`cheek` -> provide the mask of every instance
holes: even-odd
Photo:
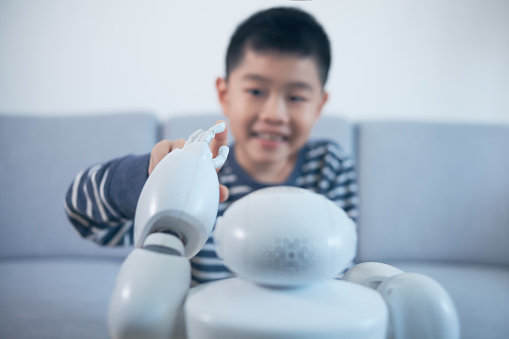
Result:
[[[301,113],[295,117],[294,123],[296,127],[297,128],[302,131],[305,130],[311,129],[314,124],[316,120],[316,116],[315,115],[310,113],[311,112],[299,112]]]
[[[238,114],[242,112],[237,111],[236,110],[234,114],[230,115],[229,119],[230,131],[236,140],[240,140],[245,139],[249,136],[249,127],[248,120],[244,118],[242,114]]]
[[[306,141],[309,137],[311,131],[316,121],[317,120],[313,117],[308,117],[304,118],[302,117],[297,120],[293,122],[292,127],[291,127],[296,139],[300,140],[300,141],[304,140]]]

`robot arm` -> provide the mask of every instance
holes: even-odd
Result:
[[[392,266],[380,263],[369,262],[356,265],[345,273],[343,280],[357,283],[376,290],[380,293],[388,305],[390,316],[388,339],[403,339],[407,338],[420,339],[456,339],[460,338],[459,329],[459,319],[453,303],[450,297],[443,287],[434,280],[422,274],[406,273]]]
[[[169,232],[180,238],[185,243],[184,256],[188,258],[192,257],[202,248],[208,237],[216,220],[219,198],[219,184],[216,169],[223,165],[228,155],[228,146],[220,147],[218,156],[213,159],[209,144],[216,134],[225,131],[226,125],[222,122],[205,131],[200,130],[192,134],[182,149],[176,149],[163,158],[150,175],[142,190],[136,209],[134,225],[134,236],[135,246],[140,248],[148,235],[152,233]]]
[[[225,130],[225,123],[220,123],[206,131],[200,130],[191,135],[182,149],[174,150],[161,160],[149,177],[140,195],[136,211],[134,229],[135,250],[129,255],[121,266],[111,300],[108,318],[110,336],[114,339],[165,339],[172,338],[176,330],[178,318],[182,316],[182,307],[190,285],[190,264],[188,259],[193,256],[203,247],[214,225],[219,201],[219,183],[215,170],[224,164],[228,154],[228,146],[221,147],[217,158],[212,158],[209,144],[216,134]]]

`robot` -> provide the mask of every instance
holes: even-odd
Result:
[[[227,338],[250,339],[258,338],[271,339],[345,338],[352,339],[459,339],[459,317],[450,296],[435,280],[421,274],[407,273],[383,263],[361,263],[347,270],[341,279],[337,279],[338,274],[346,269],[355,256],[357,242],[355,225],[343,210],[327,199],[313,192],[299,188],[279,186],[256,191],[233,203],[215,223],[219,200],[219,184],[216,171],[227,159],[228,147],[222,147],[214,159],[208,145],[216,134],[225,130],[223,122],[206,131],[200,130],[190,136],[183,148],[170,152],[155,168],[142,190],[136,210],[134,229],[135,248],[122,264],[111,299],[108,320],[110,334],[113,339],[212,339]],[[213,230],[217,253],[237,277],[217,281],[190,288],[190,259],[202,248]]]

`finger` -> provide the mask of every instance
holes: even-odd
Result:
[[[227,200],[229,197],[229,189],[225,186],[220,184],[219,187],[219,191],[220,195],[219,202],[223,202]]]
[[[213,159],[212,159],[215,168],[218,169],[223,166],[226,160],[229,153],[229,147],[227,146],[222,146],[219,148],[218,155]]]
[[[171,141],[167,140],[163,140],[159,142],[152,148],[151,153],[149,165],[148,173],[151,174],[155,167],[164,156],[163,154],[168,154],[171,142]]]
[[[167,140],[163,140],[159,142],[153,147],[151,151],[151,155],[149,163],[148,174],[150,175],[157,165],[166,155],[172,151],[177,148],[182,148],[185,143],[185,139],[179,139],[174,141]]]
[[[178,148],[181,149],[185,146],[186,140],[184,139],[176,139],[178,140],[172,141],[172,146],[170,150],[170,152]]]
[[[224,129],[222,132],[218,132],[210,143],[210,148],[212,152],[213,156],[213,158],[217,157],[219,150],[222,146],[227,146],[228,144],[228,128],[225,122],[220,120],[216,124],[217,127],[220,123],[224,123]]]
[[[185,143],[185,145],[187,145],[194,142],[203,131],[204,130],[200,129],[191,134],[191,135]]]

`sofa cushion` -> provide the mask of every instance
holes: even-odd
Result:
[[[156,118],[150,114],[119,114],[64,117],[11,116],[0,115],[0,257],[55,255],[117,255],[124,256],[128,249],[113,250],[100,247],[88,240],[81,239],[65,215],[63,203],[66,192],[74,177],[80,171],[96,163],[105,161],[131,153],[139,154],[150,152],[158,136],[158,123]]]
[[[509,210],[507,206],[509,198],[509,125],[483,125],[405,122],[364,122],[359,124],[359,182],[360,192],[359,261],[384,261],[393,259],[442,260],[509,265]]]
[[[443,286],[450,295],[457,309],[460,322],[461,339],[497,339],[509,337],[509,268],[505,266],[489,265],[457,264],[429,262],[392,261],[388,263],[405,271],[424,274],[434,279]]]
[[[310,138],[323,139],[328,139],[333,140],[340,144],[345,151],[350,154],[354,154],[354,136],[355,132],[354,125],[350,122],[343,118],[329,115],[324,115],[318,120],[311,133]],[[171,140],[180,139],[186,139],[195,131],[199,129],[205,129],[212,126],[219,120],[223,120],[227,121],[226,117],[218,113],[213,114],[189,115],[175,116],[167,120],[163,127],[162,138]],[[233,136],[229,132],[229,143],[233,142]]]
[[[0,330],[2,338],[21,339],[29,339],[108,338],[107,321],[107,315],[109,303],[121,262],[120,258],[99,259],[75,258],[46,258],[31,259],[26,258],[0,259],[0,274],[1,278],[0,289]]]

